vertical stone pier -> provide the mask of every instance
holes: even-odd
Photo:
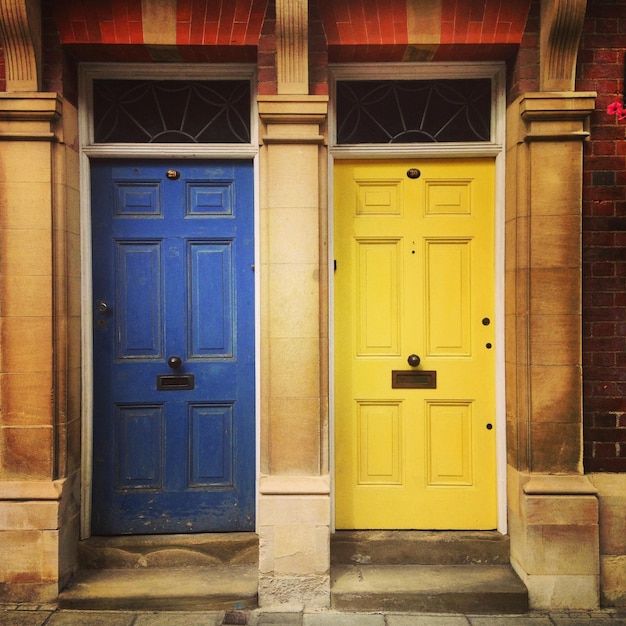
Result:
[[[582,143],[587,135],[587,120],[594,106],[594,94],[565,92],[526,93],[509,107],[507,151],[506,282],[508,474],[509,520],[513,566],[528,587],[532,608],[595,608],[599,602],[598,503],[594,486],[582,473],[581,254],[581,229]],[[558,160],[559,168],[549,167]]]
[[[262,130],[260,237],[261,241],[261,438],[262,442],[258,529],[260,540],[260,604],[264,606],[294,601],[310,606],[327,606],[329,602],[330,481],[326,451],[328,447],[326,372],[327,264],[325,249],[325,187],[320,173],[325,167],[325,149],[320,127],[326,120],[327,98],[322,96],[279,96],[260,97],[259,106]]]

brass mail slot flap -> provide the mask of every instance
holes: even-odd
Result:
[[[195,387],[195,381],[193,373],[186,375],[157,375],[157,390],[193,390]]]
[[[417,371],[403,370],[392,370],[392,388],[405,388],[428,389],[436,389],[436,371],[431,371],[421,370]]]

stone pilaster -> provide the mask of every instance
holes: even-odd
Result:
[[[59,585],[67,581],[75,564],[75,548],[78,535],[78,504],[80,440],[80,347],[78,181],[76,111],[55,94],[43,93],[0,93],[0,151],[4,157],[0,182],[0,415],[0,577],[4,600],[38,602],[55,600]]]
[[[327,461],[328,439],[327,410],[327,287],[325,178],[320,174],[325,166],[325,149],[321,126],[326,120],[327,98],[318,96],[267,96],[259,100],[262,145],[260,186],[261,286],[261,470],[259,502],[260,572],[259,599],[262,606],[290,603],[306,606],[329,606],[329,589],[330,484]]]
[[[582,474],[582,440],[581,295],[582,143],[587,135],[587,120],[594,107],[594,93],[527,93],[509,107],[507,154],[506,269],[506,330],[508,457],[509,467],[509,518],[513,564],[528,587],[533,608],[590,608],[598,605],[598,512],[596,490]]]

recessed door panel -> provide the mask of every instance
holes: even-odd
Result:
[[[232,289],[235,282],[233,274],[232,242],[223,242],[205,243],[191,242],[188,247],[189,263],[189,285],[190,301],[188,326],[190,330],[190,356],[212,356],[220,358],[233,358],[233,331],[236,319],[233,307],[234,297]]]
[[[119,277],[117,293],[118,313],[119,317],[117,339],[118,347],[117,354],[118,358],[158,358],[162,355],[163,343],[161,308],[162,287],[161,242],[150,242],[116,241],[116,262],[115,273]]]
[[[116,464],[119,468],[118,480],[116,486],[118,490],[131,489],[160,489],[162,485],[161,480],[162,454],[163,406],[131,406],[117,405],[116,410],[116,435],[115,440]]]
[[[233,405],[208,405],[191,405],[190,410],[190,439],[189,444],[191,452],[191,466],[190,486],[197,486],[208,485],[233,487],[233,443],[232,439],[233,427]]]
[[[399,354],[400,308],[398,284],[399,265],[398,240],[358,239],[355,241],[356,251],[356,278],[357,288],[356,297],[357,301],[356,306],[359,313],[357,324],[357,355],[362,356],[370,356],[378,354]]]
[[[388,403],[382,401],[377,403],[359,402],[357,407],[358,431],[357,436],[358,458],[359,485],[376,484],[399,485],[402,481],[403,449],[401,415],[401,405],[392,402]]]
[[[426,431],[425,451],[428,459],[427,486],[445,486],[462,485],[471,486],[473,482],[472,470],[473,466],[472,452],[474,447],[472,443],[472,403],[427,402],[425,409]]]
[[[471,240],[428,239],[424,242],[425,248],[424,280],[425,300],[426,353],[433,356],[466,356],[470,354],[471,346],[471,269],[470,265],[472,255]]]

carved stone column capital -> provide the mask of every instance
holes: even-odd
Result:
[[[0,41],[5,51],[6,75],[6,88],[8,92],[35,92],[41,90],[41,13],[39,0],[1,0],[0,5]]]
[[[278,83],[277,89],[279,94],[287,95],[308,94],[308,0],[276,0],[277,67]]]
[[[577,54],[581,37],[586,8],[586,0],[541,0],[540,68],[540,91],[574,91]]]
[[[0,142],[5,141],[62,141],[62,126],[58,123],[62,116],[62,98],[54,93],[31,93],[33,94],[0,93]]]

